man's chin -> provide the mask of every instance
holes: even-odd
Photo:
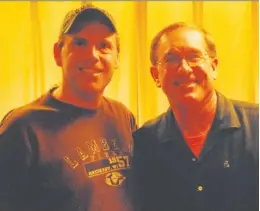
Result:
[[[202,101],[203,97],[201,93],[193,92],[188,92],[190,93],[181,94],[183,95],[175,96],[173,97],[175,102],[179,104],[184,106],[187,105],[189,106],[195,104],[193,105],[200,103],[198,102]]]
[[[88,85],[90,86],[85,86],[81,88],[80,92],[84,95],[91,95],[95,96],[98,95],[102,95],[104,90],[104,88],[99,86],[94,86]]]
[[[181,100],[184,102],[182,103],[193,102],[199,101],[199,98],[196,94],[192,93],[188,93],[184,95],[181,97]]]

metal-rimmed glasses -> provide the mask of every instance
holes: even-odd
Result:
[[[162,59],[156,63],[164,68],[177,68],[182,62],[184,59],[189,66],[190,68],[199,66],[205,62],[209,57],[209,55],[205,53],[204,54],[198,53],[194,53],[187,55],[184,57],[182,57],[176,54],[168,53],[170,54],[166,54]]]

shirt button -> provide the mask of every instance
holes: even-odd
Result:
[[[197,188],[197,191],[203,191],[203,186],[199,185]]]
[[[192,162],[193,160],[195,163],[196,159],[197,158],[192,158]]]

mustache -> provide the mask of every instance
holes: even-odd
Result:
[[[183,84],[189,83],[193,83],[191,82],[198,84],[201,82],[198,80],[194,80],[192,81],[174,81],[171,83],[175,86],[179,86]]]

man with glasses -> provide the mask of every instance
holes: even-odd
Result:
[[[169,101],[170,109],[155,119],[149,121],[134,133],[134,142],[132,166],[133,180],[133,199],[138,210],[145,211],[170,211],[174,210],[181,211],[258,211],[258,121],[259,116],[258,105],[230,100],[215,90],[213,82],[216,78],[218,61],[215,44],[211,36],[205,31],[195,26],[182,23],[175,23],[161,30],[152,41],[150,58],[152,65],[150,70],[156,86],[162,89]]]

